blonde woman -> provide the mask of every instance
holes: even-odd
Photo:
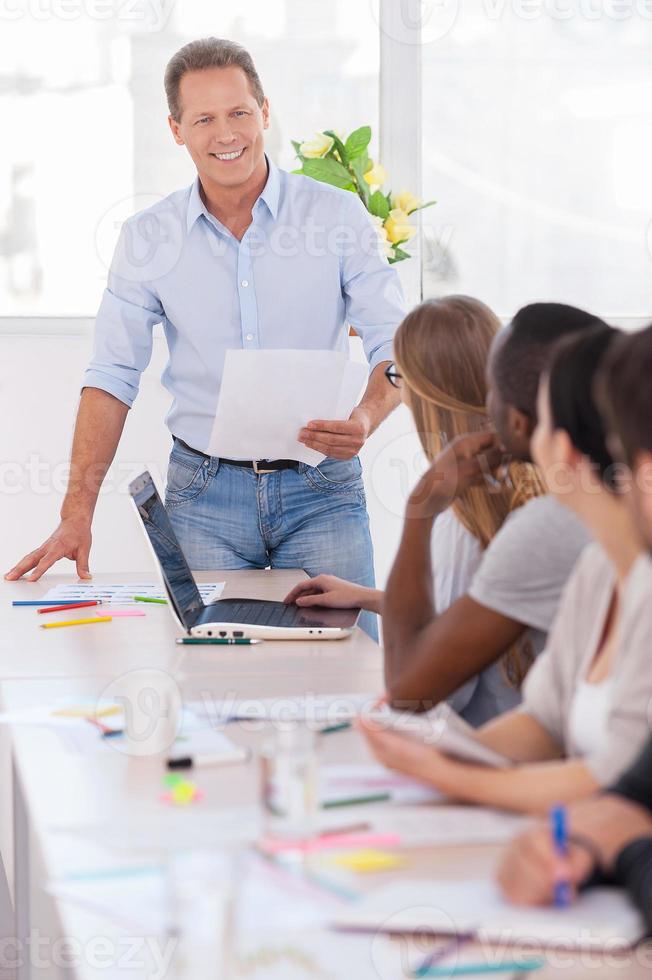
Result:
[[[389,379],[400,388],[403,401],[411,410],[424,452],[431,463],[454,451],[465,434],[483,442],[488,428],[486,408],[486,372],[489,349],[501,326],[495,314],[481,301],[462,295],[427,301],[413,310],[399,326],[394,343],[396,364],[387,371]],[[458,484],[458,492],[448,508],[436,518],[431,534],[432,580],[430,587],[438,614],[449,608],[468,591],[486,549],[509,514],[521,505],[544,491],[534,466],[520,462],[510,467],[510,479],[500,488],[482,479],[478,486]],[[503,657],[450,694],[449,702],[470,724],[478,725],[520,702],[519,687],[535,651],[527,634],[503,645]],[[380,590],[365,588],[329,575],[320,575],[297,586],[285,599],[303,606],[361,607],[381,614],[384,596]],[[425,675],[420,697],[431,697]],[[524,635],[527,624],[519,629]]]

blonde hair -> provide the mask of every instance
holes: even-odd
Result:
[[[405,400],[412,413],[424,452],[430,461],[456,436],[489,428],[485,403],[487,394],[486,369],[490,346],[500,327],[500,320],[484,303],[467,296],[451,296],[423,302],[408,314],[399,327],[394,340],[396,363],[405,387]],[[513,463],[508,468],[508,479],[499,488],[473,487],[463,492],[452,505],[455,514],[484,550],[512,511],[530,499],[546,492],[543,481],[533,464]],[[533,655],[519,642],[503,655],[503,668],[510,685],[520,687]]]

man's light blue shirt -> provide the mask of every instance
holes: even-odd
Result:
[[[392,337],[405,312],[399,278],[382,253],[375,224],[357,195],[305,177],[284,172],[269,161],[268,180],[253,209],[253,221],[240,242],[207,210],[201,198],[199,180],[127,219],[122,228],[96,321],[94,352],[83,385],[105,390],[131,407],[137,394],[140,376],[151,359],[153,326],[162,323],[170,356],[161,380],[173,399],[166,421],[171,432],[198,450],[207,450],[218,399],[226,350],[233,349],[310,349],[348,351],[348,325],[360,335],[371,370],[392,356]],[[291,378],[278,377],[279,387],[293,383]]]

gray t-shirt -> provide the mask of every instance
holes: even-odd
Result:
[[[486,550],[468,593],[476,602],[527,626],[533,654],[537,656],[545,647],[549,630],[555,617],[563,590],[581,553],[591,540],[588,530],[571,512],[549,495],[532,499],[509,516]],[[465,713],[467,720],[476,725],[515,706],[520,700],[520,693],[506,685],[500,661],[481,673],[474,695],[472,718]]]

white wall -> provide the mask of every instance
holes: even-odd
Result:
[[[0,335],[0,417],[3,421],[0,463],[0,562],[3,572],[40,543],[55,528],[65,488],[67,464],[80,383],[90,353],[92,338],[90,332],[79,335]],[[161,336],[155,340],[152,363],[142,379],[140,395],[128,417],[125,432],[96,511],[91,571],[151,571],[151,561],[129,503],[127,483],[147,466],[161,489],[171,440],[163,421],[170,399],[158,380],[166,358],[165,343]],[[402,406],[372,437],[362,453],[379,585],[384,583],[398,541],[405,494],[421,469],[421,456],[408,413]],[[60,570],[73,571],[72,563],[60,562]]]

